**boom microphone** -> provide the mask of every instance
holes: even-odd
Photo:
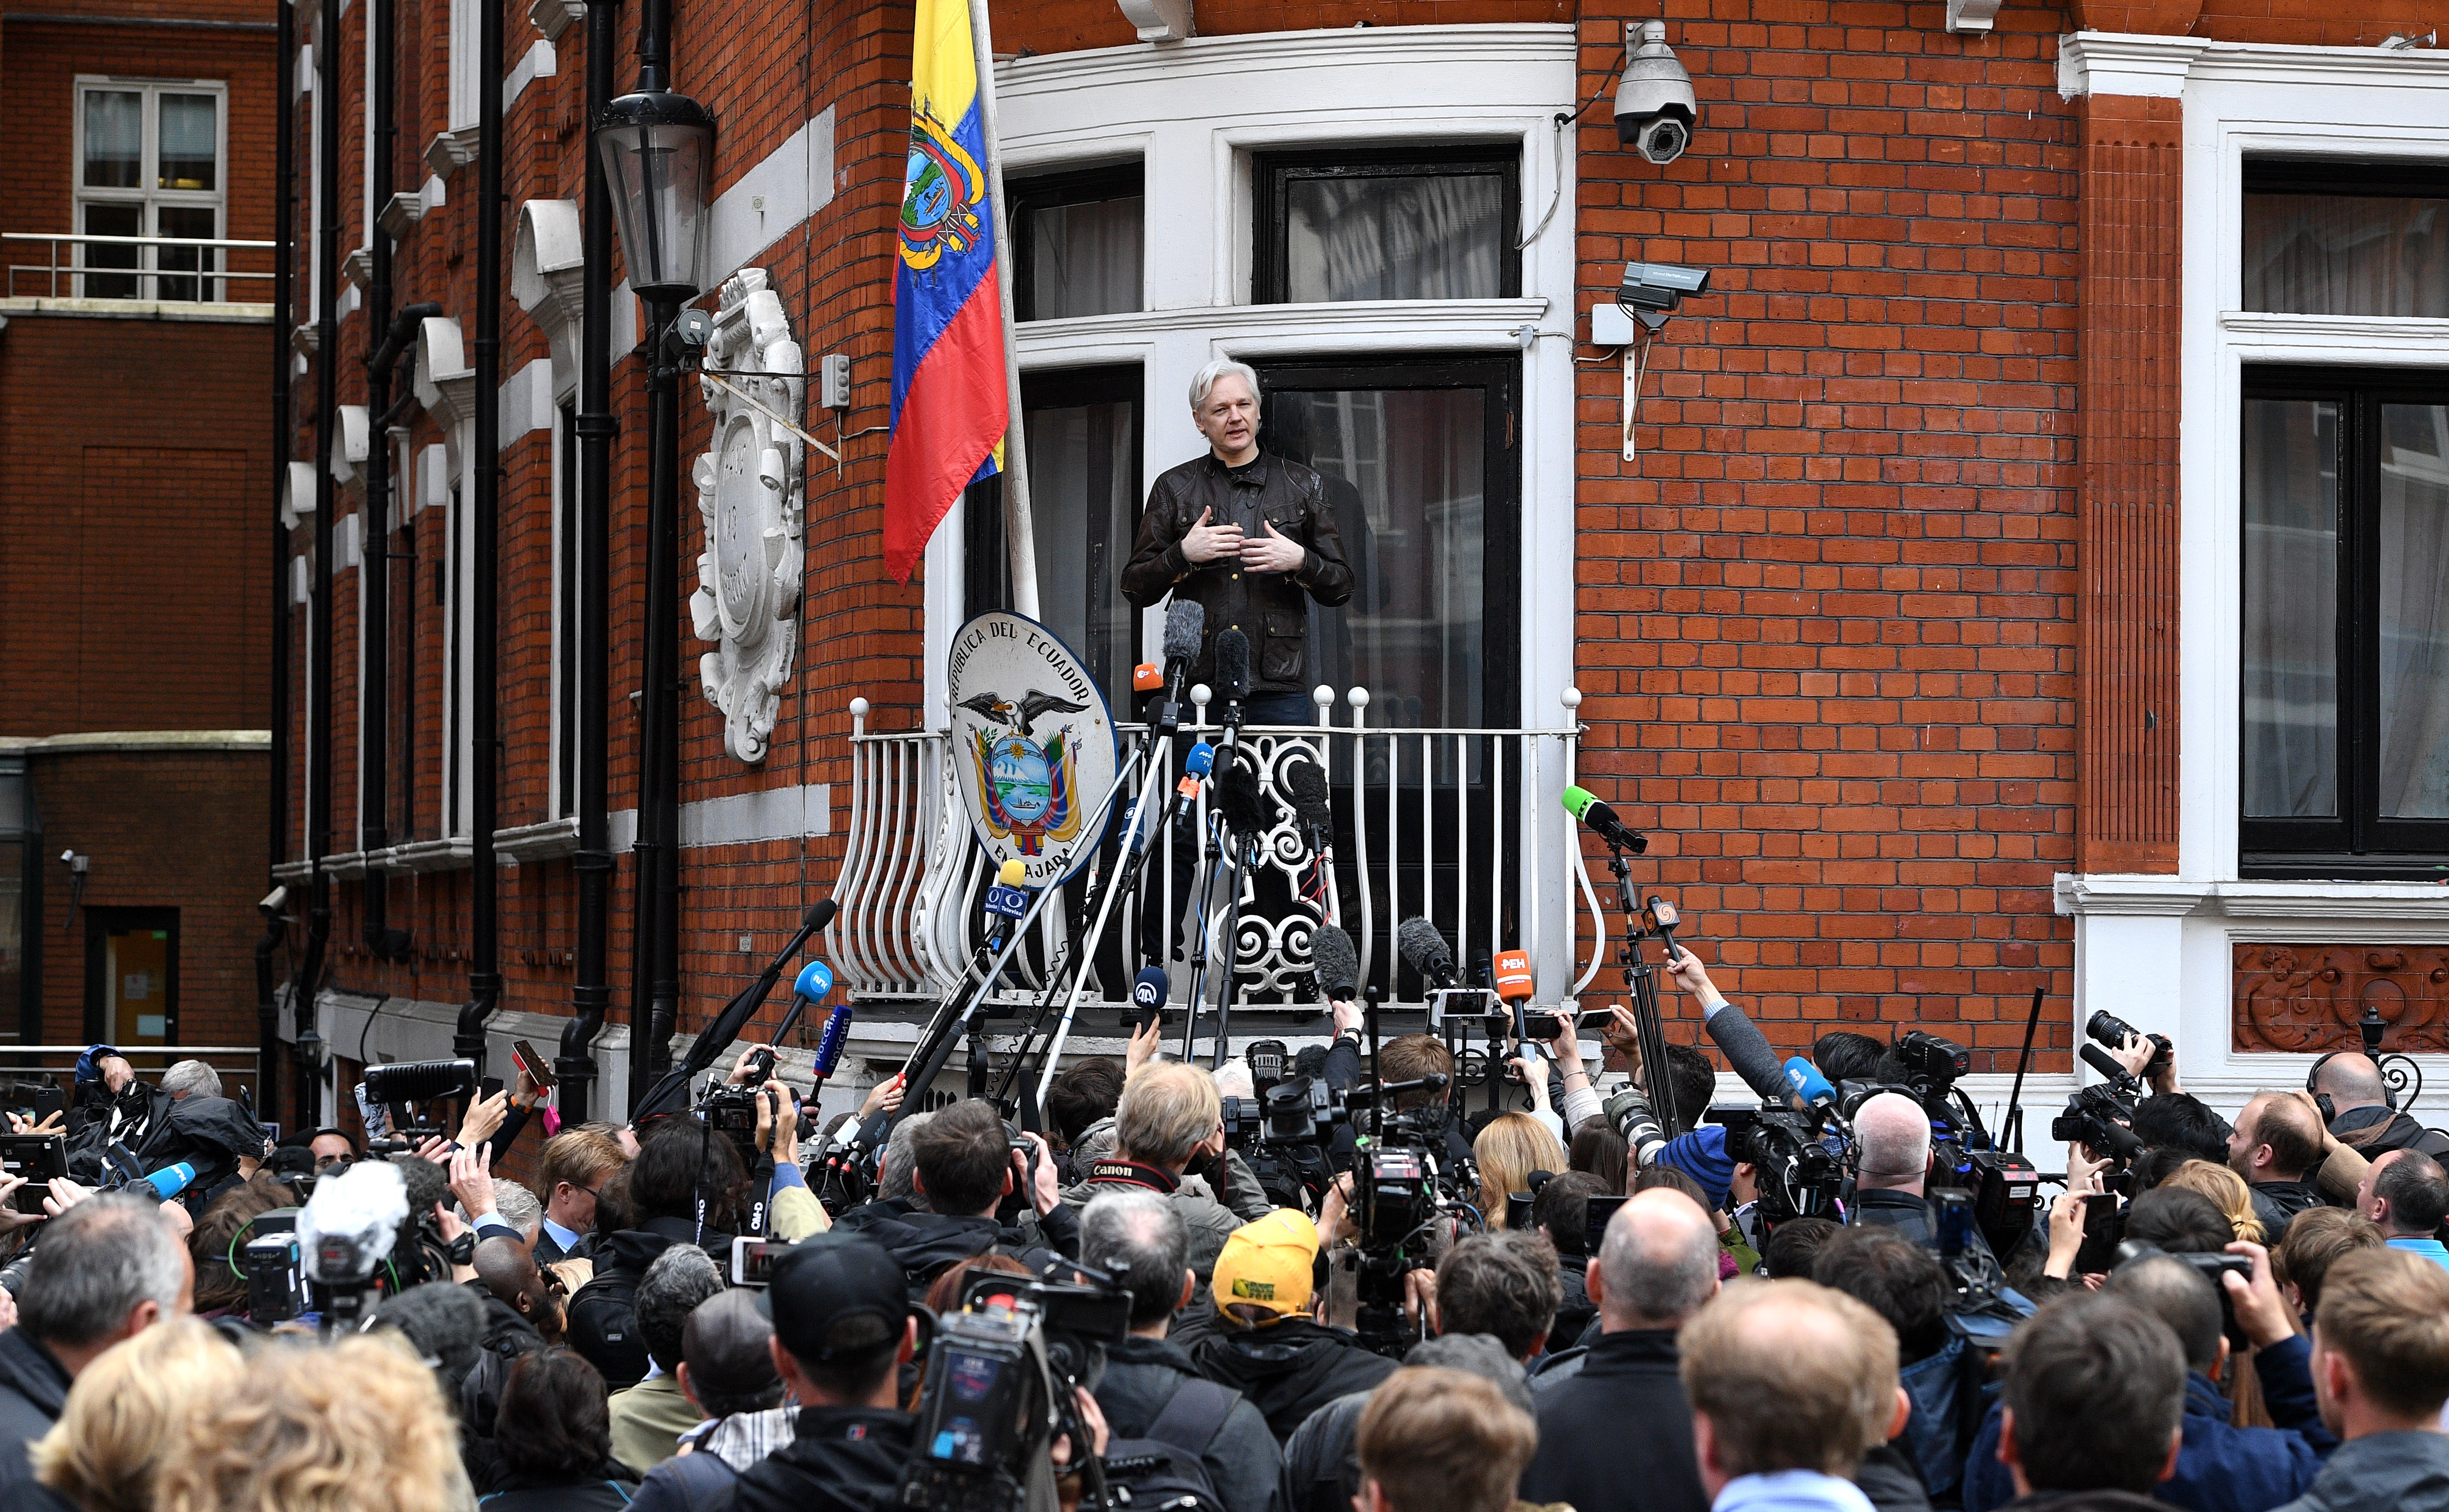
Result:
[[[1627,827],[1610,805],[1580,786],[1569,786],[1563,790],[1561,800],[1567,812],[1610,845],[1636,853],[1646,852],[1646,837]]]
[[[1205,632],[1205,606],[1196,601],[1176,598],[1169,603],[1166,618],[1163,641],[1163,655],[1168,665],[1168,677],[1176,680],[1198,657]]]
[[[1216,695],[1227,704],[1226,723],[1238,725],[1238,704],[1249,695],[1249,645],[1245,635],[1237,627],[1229,627],[1215,637]]]
[[[1273,827],[1282,807],[1263,789],[1253,761],[1238,753],[1217,783],[1215,805],[1226,827],[1244,839],[1259,836]]]
[[[363,1079],[367,1101],[378,1103],[423,1101],[462,1096],[476,1089],[477,1077],[472,1058],[409,1062],[380,1062],[365,1066]]]
[[[1397,931],[1398,949],[1403,961],[1423,978],[1437,987],[1450,989],[1458,986],[1457,973],[1445,941],[1437,927],[1424,918],[1415,917],[1402,921]]]
[[[1337,926],[1321,925],[1312,931],[1311,949],[1321,994],[1331,1001],[1352,1001],[1358,994],[1359,964],[1355,946],[1348,933]]]
[[[1332,809],[1329,788],[1323,769],[1316,761],[1299,761],[1284,767],[1280,778],[1302,831],[1306,847],[1314,855],[1324,851],[1332,827]]]

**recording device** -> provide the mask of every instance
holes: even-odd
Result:
[[[844,1042],[856,1020],[855,1005],[847,1003],[831,1007],[813,1059],[812,1076],[820,1085],[836,1073]],[[810,962],[795,984],[795,994],[801,1003],[820,1003],[831,991],[835,980],[830,967],[821,962]]]
[[[403,1172],[388,1161],[360,1161],[337,1177],[321,1181],[298,1218],[297,1241],[304,1275],[327,1333],[356,1331],[364,1312],[367,1293],[374,1290],[376,1270],[392,1254],[410,1210]]]
[[[1659,330],[1677,310],[1683,297],[1706,294],[1709,274],[1708,270],[1659,263],[1627,263],[1618,292],[1618,302],[1652,332]]]
[[[38,1123],[54,1113],[64,1112],[67,1103],[67,1094],[53,1081],[46,1080],[33,1081],[16,1080],[10,1083],[5,1094],[7,1106]]]
[[[1790,1093],[1802,1101],[1804,1108],[1825,1119],[1836,1119],[1840,1122],[1835,1090],[1814,1063],[1799,1055],[1788,1059],[1783,1065],[1784,1078]]]
[[[1132,685],[1134,693],[1147,693],[1160,691],[1164,686],[1165,679],[1160,665],[1154,662],[1141,662],[1134,665]]]
[[[1921,1030],[1911,1030],[1899,1035],[1894,1043],[1894,1052],[1905,1070],[1909,1083],[1925,1082],[1943,1089],[1969,1072],[1970,1052],[1953,1042]]]
[[[1237,746],[1225,772],[1218,778],[1213,804],[1224,826],[1236,836],[1245,841],[1263,834],[1274,826],[1282,807],[1265,792],[1260,778],[1255,758]]]
[[[1225,705],[1223,721],[1227,731],[1238,731],[1244,717],[1242,703],[1249,692],[1249,645],[1246,636],[1237,627],[1228,627],[1214,638],[1214,669],[1217,679],[1215,694]]]
[[[1533,971],[1528,952],[1520,949],[1497,951],[1494,958],[1492,969],[1495,990],[1499,999],[1509,1004],[1524,1002],[1533,997],[1535,986]],[[1535,1037],[1553,1038],[1552,1032]]]
[[[729,1269],[730,1285],[762,1289],[768,1287],[774,1262],[790,1247],[788,1242],[760,1236],[739,1235],[733,1238]]]
[[[1429,985],[1438,989],[1454,989],[1461,986],[1450,951],[1440,931],[1428,920],[1417,916],[1403,920],[1397,930],[1397,947],[1401,959]]]
[[[2127,1039],[2138,1036],[2139,1031],[2106,1010],[2096,1010],[2087,1021],[2086,1033],[2092,1041],[2112,1051],[2122,1049]],[[2166,1036],[2151,1034],[2144,1037],[2153,1047],[2154,1053],[2140,1074],[2147,1080],[2168,1071],[2173,1053],[2173,1043]]]
[[[2063,1112],[2051,1122],[2051,1139],[2066,1143],[2080,1143],[2123,1168],[2141,1153],[2142,1145],[2129,1127],[2133,1110],[2108,1086],[2096,1084],[2079,1089],[2069,1100]]]
[[[1610,1096],[1603,1102],[1603,1115],[1625,1139],[1637,1166],[1648,1166],[1668,1140],[1651,1109],[1646,1094],[1636,1089],[1627,1088]]]
[[[1183,715],[1183,684],[1198,657],[1205,633],[1205,609],[1200,603],[1177,597],[1168,605],[1164,629],[1163,657],[1166,670],[1156,685],[1163,686],[1165,695],[1151,712],[1150,722],[1161,736],[1170,737],[1178,730]]]
[[[1359,968],[1357,951],[1349,934],[1338,926],[1321,924],[1311,934],[1311,950],[1321,995],[1332,1002],[1349,1002],[1358,996]]]
[[[363,1082],[368,1100],[379,1103],[422,1102],[464,1097],[475,1089],[478,1079],[473,1059],[376,1062],[365,1067]]]
[[[1759,1215],[1765,1234],[1797,1216],[1835,1217],[1845,1177],[1844,1162],[1822,1141],[1813,1118],[1775,1104],[1753,1109],[1710,1109],[1705,1120],[1725,1125],[1728,1132],[1726,1149],[1734,1159],[1754,1164],[1759,1195]]]
[[[190,1161],[181,1161],[147,1174],[141,1178],[141,1183],[150,1187],[158,1200],[166,1201],[176,1196],[194,1181],[197,1172],[196,1166]]]
[[[1018,921],[1027,915],[1031,900],[1029,893],[1022,886],[1026,876],[1026,865],[1017,858],[1004,860],[999,868],[995,881],[985,890],[983,904],[987,927],[996,940],[1000,941],[1005,926],[1001,921]]]
[[[1128,1022],[1132,1032],[1136,1034],[1158,1023],[1169,993],[1169,979],[1164,967],[1152,965],[1141,968],[1134,980],[1131,994],[1132,1005]]]
[[[556,1084],[556,1079],[548,1061],[538,1053],[530,1042],[523,1039],[512,1043],[511,1055],[515,1066],[526,1074],[536,1087],[543,1090],[551,1090]]]
[[[1535,1193],[1529,1191],[1506,1193],[1506,1226],[1509,1231],[1519,1233],[1528,1232],[1534,1227],[1533,1215]],[[1549,1176],[1552,1173],[1537,1172],[1533,1176]]]
[[[1329,787],[1324,771],[1317,761],[1289,761],[1281,771],[1279,775],[1301,829],[1306,850],[1314,856],[1324,853],[1332,834],[1332,806]]]
[[[1579,786],[1568,786],[1561,794],[1562,803],[1569,814],[1597,834],[1611,847],[1637,854],[1647,852],[1647,838],[1625,825],[1612,807]]]
[[[1942,1258],[1953,1259],[1962,1255],[1970,1246],[1970,1237],[1976,1227],[1972,1194],[1960,1188],[1936,1187],[1929,1191],[1928,1201],[1934,1213],[1937,1247]]]
[[[308,1296],[297,1226],[301,1210],[294,1207],[270,1210],[257,1215],[251,1222],[251,1235],[240,1251],[240,1268],[247,1284],[246,1316],[260,1329],[295,1319],[307,1310]]]
[[[1292,1057],[1285,1042],[1271,1039],[1249,1042],[1244,1050],[1244,1059],[1250,1068],[1255,1090],[1263,1097],[1268,1089],[1283,1081],[1291,1068]]]
[[[1019,1512],[1028,1504],[1032,1476],[1042,1475],[1053,1437],[1067,1432],[1074,1444],[1088,1443],[1076,1404],[1078,1388],[1095,1373],[1104,1348],[1128,1336],[1129,1294],[1094,1267],[1078,1267],[1088,1284],[1065,1285],[990,1272],[971,1276],[960,1311],[948,1311],[936,1322],[918,1407],[916,1455],[904,1472],[896,1500],[900,1506],[929,1512]],[[1090,1483],[1084,1502],[1103,1502],[1102,1467],[1090,1457],[1081,1465]]]
[[[37,1216],[46,1216],[43,1203],[50,1180],[68,1177],[66,1136],[58,1134],[41,1135],[0,1134],[0,1175],[25,1177],[25,1184],[17,1189],[10,1203],[11,1211]]]
[[[1194,744],[1185,757],[1183,772],[1175,786],[1178,795],[1186,801],[1194,798],[1201,784],[1211,774],[1214,757],[1214,747],[1204,741]]]
[[[1687,149],[1699,114],[1696,96],[1687,71],[1667,43],[1664,21],[1648,20],[1627,24],[1627,54],[1614,103],[1614,116],[1621,144],[1636,151],[1651,164],[1673,163]]]
[[[2124,1098],[2132,1101],[2149,1095],[2149,1089],[2118,1062],[2094,1043],[2086,1043],[2080,1046],[2079,1056]]]

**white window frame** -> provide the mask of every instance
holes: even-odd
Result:
[[[2428,50],[2262,46],[2083,32],[2061,43],[2060,91],[2182,100],[2180,692],[2179,871],[2176,876],[2060,875],[2057,910],[2076,916],[2075,1025],[2097,1007],[2176,1038],[2182,1084],[2215,1105],[2230,1105],[2262,1086],[2299,1084],[2313,1058],[2231,1050],[2232,947],[2241,942],[2449,943],[2449,913],[2429,883],[2239,880],[2243,598],[2241,419],[2243,368],[2251,363],[2449,369],[2449,319],[2246,313],[2241,307],[2244,163],[2248,156],[2449,161],[2449,56]],[[2425,1056],[2429,1118],[2449,1104],[2449,1058]]]
[[[209,207],[213,212],[212,239],[225,239],[230,160],[228,137],[229,106],[226,81],[157,79],[78,74],[72,84],[71,234],[84,235],[86,207],[96,204],[141,205],[143,237],[157,237],[161,209]],[[210,95],[216,102],[216,190],[206,191],[159,189],[159,102],[164,93]],[[93,188],[86,185],[85,98],[90,92],[132,92],[141,94],[139,186],[135,189]],[[160,300],[161,278],[198,279],[198,302],[214,302],[223,295],[220,253],[215,249],[202,255],[202,274],[157,274],[158,247],[140,247],[137,298]],[[75,297],[87,297],[85,275],[74,279]],[[76,247],[75,265],[87,266],[87,248]],[[128,277],[124,270],[97,270],[96,277]]]

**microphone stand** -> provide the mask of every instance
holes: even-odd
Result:
[[[1224,860],[1223,840],[1226,828],[1220,814],[1212,814],[1204,854],[1205,871],[1200,894],[1201,949],[1193,970],[1193,982],[1187,997],[1181,1055],[1185,1062],[1192,1062],[1197,1017],[1205,995],[1206,972],[1216,946],[1210,931],[1212,891],[1219,862]],[[1217,1005],[1217,1024],[1210,1069],[1221,1066],[1225,1057],[1231,999],[1237,975],[1238,928],[1241,908],[1244,838],[1237,834],[1229,865],[1222,869],[1229,889],[1226,902],[1225,958]],[[1211,781],[1221,784],[1234,758],[1244,717],[1240,697],[1229,697],[1224,715],[1224,737],[1217,748],[1217,766],[1211,766]]]
[[[1668,1070],[1667,1048],[1652,966],[1643,956],[1639,944],[1652,932],[1646,928],[1625,850],[1610,839],[1610,870],[1616,885],[1619,906],[1627,920],[1627,934],[1616,954],[1628,991],[1632,998],[1636,1031],[1652,1114],[1669,1140],[1686,1132],[1674,1102]]]
[[[736,1023],[744,1026],[770,994],[789,962],[795,958],[820,925],[804,921],[801,927],[781,951],[771,959],[756,980],[731,1000],[714,1022],[721,1023],[738,1013]],[[737,1033],[718,1043],[708,1034],[695,1042],[682,1064],[672,1069],[653,1086],[631,1114],[632,1122],[653,1115],[698,1072],[709,1066],[738,1037]],[[796,1022],[800,1010],[797,1002],[776,1037],[777,1043]]]

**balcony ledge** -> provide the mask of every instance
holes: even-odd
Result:
[[[27,315],[106,319],[146,319],[171,322],[268,324],[274,319],[274,307],[268,303],[218,302],[14,297],[0,299],[0,319]]]

